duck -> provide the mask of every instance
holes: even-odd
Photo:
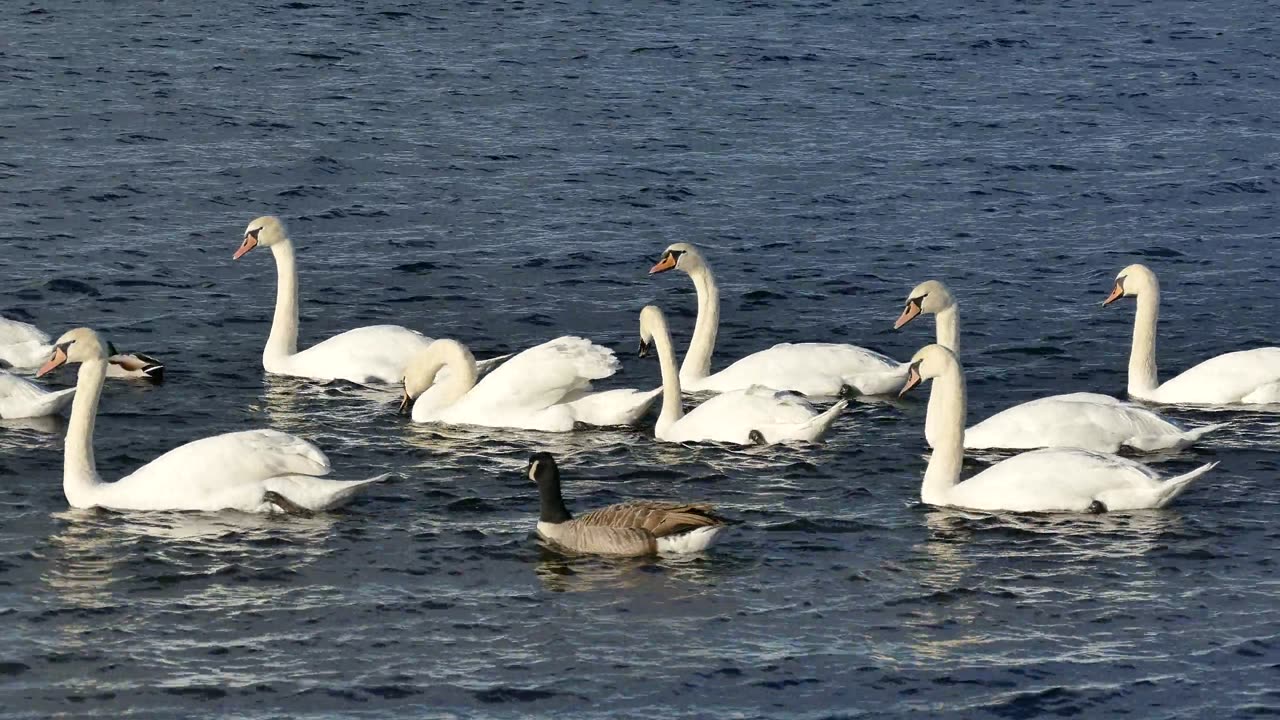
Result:
[[[661,388],[650,390],[620,389],[592,392],[591,382],[612,376],[621,367],[613,351],[578,336],[563,336],[522,351],[480,379],[476,362],[468,348],[455,339],[438,339],[413,358],[405,372],[402,413],[410,413],[414,422],[481,426],[552,432],[569,432],[580,426],[624,426],[636,423],[660,395]]]
[[[916,353],[910,362],[908,376],[900,397],[926,380],[933,380],[928,415],[936,415],[938,432],[921,487],[921,499],[925,504],[987,511],[1097,513],[1165,507],[1200,477],[1218,465],[1210,462],[1182,475],[1164,479],[1150,467],[1117,455],[1075,448],[1047,448],[1026,452],[994,464],[962,482],[960,476],[963,463],[966,404],[965,380],[959,360],[951,350],[939,344],[929,344]]]
[[[698,300],[698,309],[693,334],[680,370],[680,383],[685,392],[695,393],[704,392],[717,393],[757,386],[783,391],[794,391],[812,397],[835,397],[847,386],[863,396],[889,395],[900,387],[906,375],[906,365],[875,351],[848,344],[822,343],[781,343],[742,358],[718,372],[711,373],[711,361],[718,333],[720,300],[718,286],[709,265],[699,250],[689,243],[680,242],[669,245],[649,271],[650,275],[676,270],[686,273],[693,281]]]
[[[37,370],[53,351],[51,336],[33,325],[0,316],[0,368],[9,368],[23,370]],[[112,346],[109,351],[108,377],[141,380],[155,384],[163,383],[165,369],[163,363],[151,356],[140,352],[119,352]]]
[[[715,543],[727,525],[727,521],[713,512],[713,507],[707,504],[647,501],[631,501],[603,507],[574,517],[568,510],[562,496],[560,475],[555,459],[550,453],[540,452],[532,455],[526,469],[527,476],[537,485],[540,499],[540,515],[536,527],[538,536],[553,548],[571,553],[622,556],[643,556],[664,553],[684,554],[702,552]]]
[[[752,386],[744,389],[723,392],[710,398],[687,413],[683,410],[681,381],[676,368],[676,359],[665,317],[660,308],[650,305],[642,309],[640,316],[641,343],[639,353],[643,358],[656,350],[663,382],[663,401],[655,429],[655,439],[667,442],[717,442],[741,445],[765,445],[787,442],[818,442],[847,406],[852,390],[844,387],[841,392],[846,395],[821,414],[803,397],[796,392],[775,390],[765,386]]]
[[[322,477],[331,471],[329,460],[317,446],[293,435],[268,429],[233,432],[200,439],[171,450],[115,482],[104,482],[96,470],[93,446],[95,421],[108,362],[107,345],[93,329],[81,327],[69,331],[57,339],[52,355],[36,374],[39,378],[68,363],[80,365],[65,442],[63,484],[64,495],[72,508],[102,508],[120,511],[207,511],[236,510],[249,513],[283,512],[301,515],[330,510],[347,503],[362,490],[389,477],[387,473],[362,480],[335,480]]]
[[[1150,409],[1103,394],[1080,392],[1038,398],[1003,410],[964,430],[964,446],[968,449],[1032,449],[1044,447],[1075,447],[1114,454],[1124,448],[1142,452],[1177,451],[1193,445],[1206,435],[1221,428],[1224,424],[1211,424],[1192,429],[1186,429]],[[920,315],[930,314],[936,317],[936,342],[959,356],[960,340],[958,303],[948,287],[939,280],[929,280],[918,285],[908,294],[905,307],[893,327],[898,330]],[[926,424],[926,441],[933,447],[937,430]]]
[[[75,388],[53,391],[49,391],[25,379],[5,371],[0,371],[0,419],[22,419],[52,416],[61,412],[69,406],[75,394]]]
[[[298,350],[299,307],[298,282],[294,247],[283,221],[275,216],[262,216],[251,221],[246,228],[241,245],[233,254],[233,260],[238,260],[257,247],[269,248],[275,260],[278,279],[276,304],[270,332],[262,357],[263,369],[270,374],[300,377],[323,382],[342,380],[358,383],[397,383],[401,381],[410,360],[429,346],[433,340],[416,331],[398,325],[380,325],[361,327],[338,334],[302,351]],[[481,373],[487,372],[505,359],[500,357],[480,363]]]
[[[1154,403],[1220,406],[1280,403],[1280,347],[1265,347],[1226,353],[1203,361],[1162,384],[1158,380],[1158,370],[1155,356],[1160,290],[1156,274],[1144,264],[1133,264],[1122,269],[1115,279],[1112,291],[1103,302],[1104,307],[1122,298],[1136,298],[1136,311],[1128,374],[1127,393],[1132,397]]]

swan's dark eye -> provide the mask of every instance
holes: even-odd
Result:
[[[685,252],[680,250],[670,250],[664,255],[671,259],[673,263],[678,263],[679,259]]]
[[[256,241],[258,240],[258,236],[262,228],[261,227],[255,228],[247,232],[246,235],[248,237],[252,237]]]
[[[69,341],[56,345],[56,349],[61,350],[65,354],[68,352],[69,348],[76,341],[72,340],[74,341]]]
[[[928,292],[921,295],[910,299],[909,303],[915,305],[917,309],[921,309],[924,301],[928,296]]]

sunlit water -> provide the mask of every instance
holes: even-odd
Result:
[[[62,422],[0,426],[0,717],[574,717],[1230,717],[1280,713],[1276,415],[1170,410],[1186,423],[1229,423],[1197,450],[1161,459],[1170,474],[1215,459],[1222,465],[1164,511],[1090,517],[1001,517],[922,507],[924,391],[904,401],[855,405],[822,447],[733,449],[655,445],[648,428],[558,436],[413,426],[395,413],[397,393],[262,377],[260,358],[275,295],[269,253],[230,260],[247,220],[266,211],[284,215],[300,251],[303,345],[356,325],[392,322],[465,341],[482,357],[575,332],[617,349],[625,369],[609,386],[656,386],[657,364],[634,358],[639,308],[661,303],[683,344],[696,307],[687,277],[644,273],[670,241],[701,244],[725,292],[717,365],[780,340],[854,341],[905,359],[932,336],[929,321],[890,330],[908,289],[930,276],[947,280],[960,300],[972,419],[1043,394],[1082,390],[1122,393],[1133,305],[1098,308],[1121,266],[1146,261],[1163,281],[1160,358],[1165,377],[1212,354],[1276,342],[1277,38],[1275,3],[988,3],[962,10],[935,3],[477,3],[429,8],[409,2],[119,3],[21,0],[1,14],[0,311],[57,332],[84,323],[168,363],[165,386],[107,385],[96,438],[100,471],[113,479],[181,442],[225,431],[269,426],[310,438],[329,453],[339,477],[398,474],[344,512],[314,519],[69,511],[60,489]],[[686,559],[611,560],[554,556],[531,538],[537,499],[521,468],[535,449],[558,455],[573,508],[643,497],[709,499],[739,523],[710,554]]]

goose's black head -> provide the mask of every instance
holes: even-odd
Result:
[[[538,485],[540,500],[540,521],[554,523],[566,522],[572,518],[565,505],[561,494],[559,470],[551,453],[539,452],[531,456],[525,474]]]

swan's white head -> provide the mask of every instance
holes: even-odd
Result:
[[[1143,264],[1132,264],[1123,269],[1116,277],[1114,286],[1110,294],[1103,303],[1104,306],[1108,305],[1122,297],[1134,297],[1154,291],[1158,292],[1159,286],[1155,273]]]
[[[649,354],[655,335],[666,329],[666,322],[663,313],[657,306],[650,305],[643,308],[640,314],[640,332],[639,357],[645,357]]]
[[[918,285],[908,294],[904,310],[894,325],[894,329],[899,329],[921,314],[936,314],[955,306],[955,301],[948,289],[942,282],[935,280],[929,280]]]
[[[54,344],[54,351],[51,357],[37,372],[37,377],[43,376],[64,364],[87,362],[91,360],[106,360],[112,352],[109,343],[104,343],[94,330],[84,327],[71,330],[63,334]]]
[[[408,413],[416,400],[434,384],[437,373],[451,360],[463,362],[474,368],[475,360],[470,350],[457,341],[449,339],[439,339],[434,341],[410,360],[406,367],[404,379],[404,395],[400,408],[402,413]]]
[[[262,216],[251,221],[246,228],[242,243],[238,250],[233,254],[233,259],[238,259],[256,247],[269,247],[277,243],[287,240],[287,236],[284,224],[277,216]]]
[[[703,266],[704,262],[702,257],[697,248],[690,244],[681,242],[672,244],[664,250],[657,263],[650,269],[649,274],[654,274],[664,272],[674,268],[689,273]]]
[[[899,393],[900,397],[927,379],[932,379],[940,376],[953,367],[958,366],[959,362],[955,354],[943,345],[931,344],[922,348],[912,357],[907,382]]]

